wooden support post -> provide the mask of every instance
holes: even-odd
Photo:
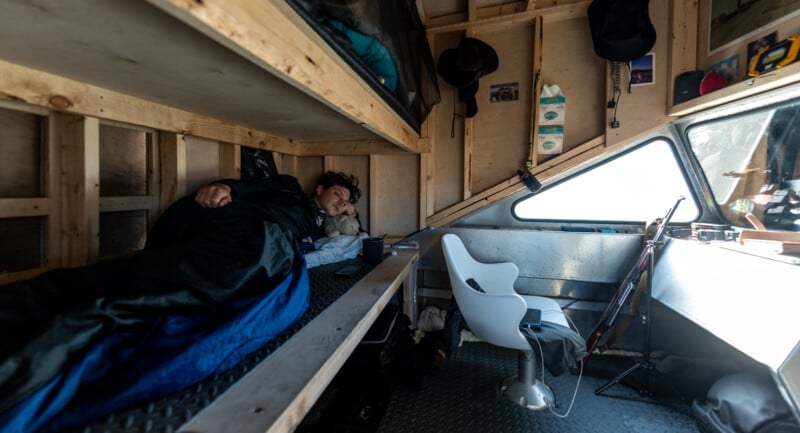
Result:
[[[472,159],[474,147],[474,118],[464,118],[464,136],[463,185],[463,200],[469,199],[472,195]],[[476,37],[476,30],[472,27],[466,30],[466,37]]]
[[[61,265],[67,267],[80,266],[96,260],[99,252],[99,122],[96,118],[59,115],[59,126],[62,143],[61,167],[62,213],[62,239],[63,255]]]
[[[159,137],[160,161],[161,170],[160,205],[160,212],[164,212],[167,208],[179,198],[185,195],[187,191],[186,176],[187,171],[186,154],[186,144],[183,135],[167,132],[161,132]]]
[[[529,139],[530,145],[530,151],[528,169],[535,167],[538,163],[538,154],[539,104],[543,81],[541,78],[542,62],[543,20],[542,16],[537,16],[534,20],[534,38],[532,58],[532,69],[533,73],[531,91],[531,110],[530,135]]]
[[[226,178],[239,179],[241,176],[241,148],[239,145],[228,143],[219,143],[219,176],[222,178]]]

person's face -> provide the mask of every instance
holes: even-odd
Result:
[[[314,198],[321,210],[330,216],[337,216],[347,213],[354,208],[350,202],[350,191],[346,188],[338,185],[334,185],[326,189],[321,185],[316,186],[316,195]]]

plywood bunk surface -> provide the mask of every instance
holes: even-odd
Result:
[[[115,413],[87,426],[76,428],[74,432],[98,432],[121,433],[149,431],[157,432],[188,431],[196,433],[229,432],[290,432],[297,426],[412,270],[418,258],[418,252],[406,250],[388,257],[377,266],[365,265],[360,272],[348,278],[337,277],[333,273],[346,264],[360,259],[334,263],[309,269],[311,293],[309,308],[297,323],[228,371],[210,377],[183,391]]]
[[[137,116],[132,106],[127,116],[119,116],[120,104],[105,100],[97,89],[104,89],[219,120],[230,129],[243,129],[242,135],[265,133],[286,153],[303,142],[355,140],[386,140],[404,150],[419,151],[419,135],[370,89],[368,85],[284,2],[158,0],[115,2],[92,0],[59,1],[46,0],[11,0],[0,3],[0,88],[0,98],[130,122]],[[175,126],[172,131],[202,136],[202,125]],[[50,77],[39,78],[38,71],[74,82],[71,92]],[[80,88],[79,83],[93,86]]]

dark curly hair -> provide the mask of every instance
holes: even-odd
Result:
[[[350,204],[356,204],[361,196],[361,190],[358,188],[359,180],[355,175],[348,175],[342,172],[328,171],[322,174],[317,182],[317,186],[321,185],[322,187],[326,189],[332,186],[336,185],[344,187],[348,189],[350,193]]]

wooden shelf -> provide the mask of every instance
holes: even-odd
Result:
[[[781,87],[800,81],[800,62],[796,62],[785,67],[757,77],[747,79],[710,93],[673,106],[669,111],[669,115],[679,117],[700,111]]]
[[[215,120],[231,130],[268,137],[259,141],[268,149],[273,142],[282,144],[281,152],[297,147],[295,154],[302,154],[302,142],[385,140],[405,151],[427,152],[427,143],[370,88],[284,1],[252,2],[248,0],[153,0],[132,2],[81,0],[62,2],[11,0],[0,3],[0,59],[5,65],[21,67],[12,74],[0,73],[0,99],[29,103],[55,109],[135,123],[143,110],[134,108],[116,118],[102,110],[102,89]],[[82,83],[90,87],[66,96],[53,92],[47,73],[69,81],[75,89]],[[176,125],[172,132],[194,133]],[[46,73],[43,79],[32,72]]]

